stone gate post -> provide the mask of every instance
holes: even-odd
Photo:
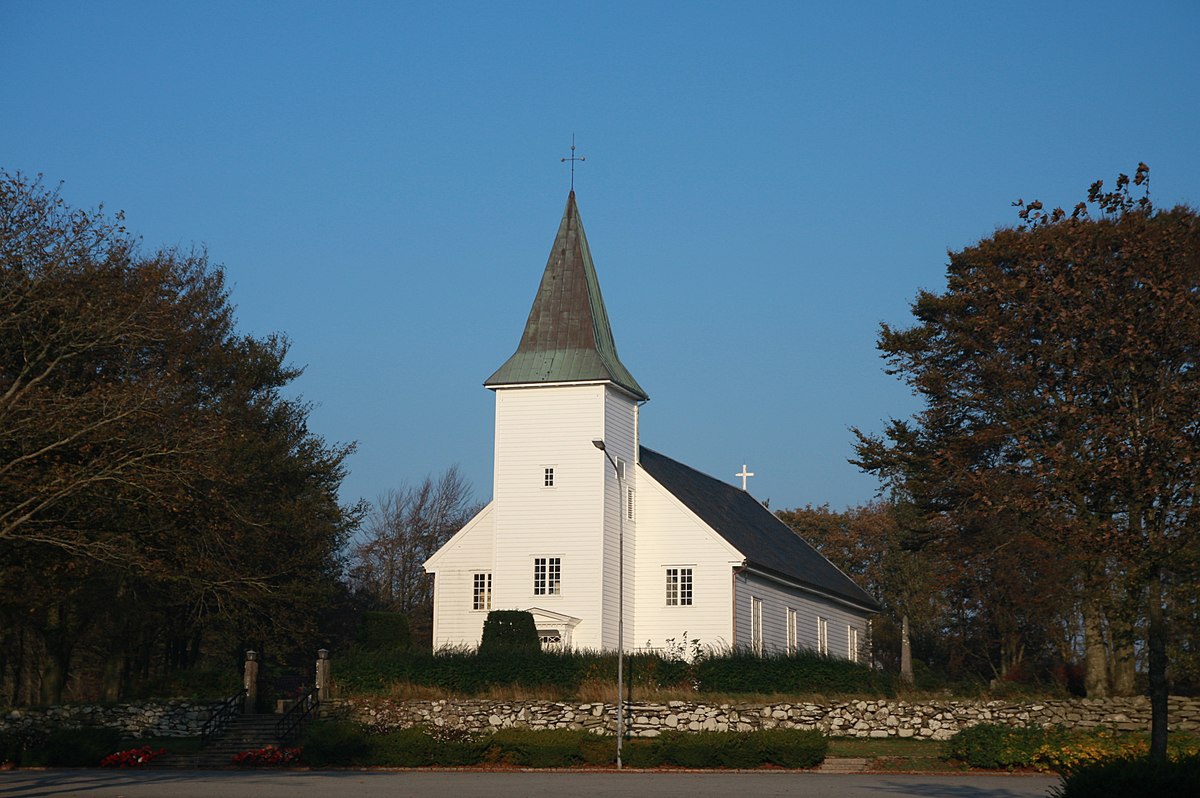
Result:
[[[317,652],[316,671],[316,676],[317,698],[319,702],[326,702],[332,698],[331,689],[332,685],[331,672],[331,661],[329,657],[329,651],[326,649],[321,649]]]
[[[244,713],[251,714],[257,710],[257,689],[259,665],[257,652],[248,649],[245,654],[243,685],[246,691],[244,707]]]

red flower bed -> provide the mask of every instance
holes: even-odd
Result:
[[[242,767],[272,767],[290,765],[298,762],[301,749],[292,747],[280,748],[273,745],[268,745],[262,748],[240,752],[234,755],[232,760],[233,764]]]
[[[111,754],[100,761],[100,766],[114,768],[128,768],[141,766],[150,762],[166,753],[165,749],[153,749],[149,744],[141,747]]]

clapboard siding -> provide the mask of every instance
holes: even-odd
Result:
[[[473,610],[474,573],[493,572],[493,592],[496,582],[493,559],[494,536],[493,517],[494,502],[484,508],[426,563],[426,569],[435,575],[434,592],[433,645],[435,649],[447,646],[464,645],[477,645],[480,640],[486,612]]]
[[[800,649],[818,650],[817,618],[824,618],[827,623],[828,654],[845,659],[849,654],[849,627],[857,628],[860,652],[865,654],[867,639],[867,621],[861,612],[852,612],[845,605],[799,589],[793,588],[750,571],[743,571],[736,580],[736,621],[737,643],[739,647],[750,648],[752,644],[751,601],[756,598],[762,601],[763,652],[784,652],[787,648],[787,608],[793,608],[797,614],[797,642]]]
[[[616,648],[621,574],[618,566],[622,525],[624,534],[625,646],[630,647],[635,639],[631,620],[632,596],[636,568],[635,551],[637,531],[636,503],[632,520],[625,514],[627,498],[621,496],[614,469],[602,453],[593,448],[593,455],[605,470],[604,505],[603,575],[602,580],[603,597],[602,616],[605,620],[600,647],[610,649]],[[610,387],[605,390],[603,439],[608,453],[616,463],[624,463],[624,477],[620,486],[637,494],[636,455],[636,401],[622,391]]]
[[[699,640],[702,645],[729,645],[732,641],[732,568],[743,560],[740,554],[709,529],[675,498],[644,471],[639,471],[635,513],[638,523],[633,611],[632,632],[636,647],[663,648],[669,638],[681,643],[685,633],[689,640]],[[693,604],[689,606],[666,606],[666,567],[689,567],[693,569]]]
[[[537,607],[581,619],[572,634],[574,646],[601,647],[604,555],[603,518],[596,512],[604,497],[606,461],[590,442],[604,436],[604,385],[583,385],[502,389],[496,390],[496,435],[494,485],[495,523],[494,558],[495,565],[494,606],[499,609],[525,609]],[[534,595],[533,573],[534,557],[557,557],[561,559],[562,591],[559,595]],[[543,487],[544,468],[554,468],[554,487]]]

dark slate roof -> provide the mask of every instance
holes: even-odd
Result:
[[[612,382],[644,401],[648,396],[619,359],[573,190],[568,200],[544,273],[517,350],[484,384],[488,387],[518,384],[571,382],[601,380]]]
[[[640,450],[640,462],[645,471],[746,557],[746,565],[793,581],[874,611],[881,609],[874,599],[747,492],[642,446]]]

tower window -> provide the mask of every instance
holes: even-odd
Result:
[[[557,595],[561,593],[561,557],[540,557],[534,559],[534,595]]]
[[[551,488],[555,486],[555,470],[553,466],[544,467],[543,487]]]

